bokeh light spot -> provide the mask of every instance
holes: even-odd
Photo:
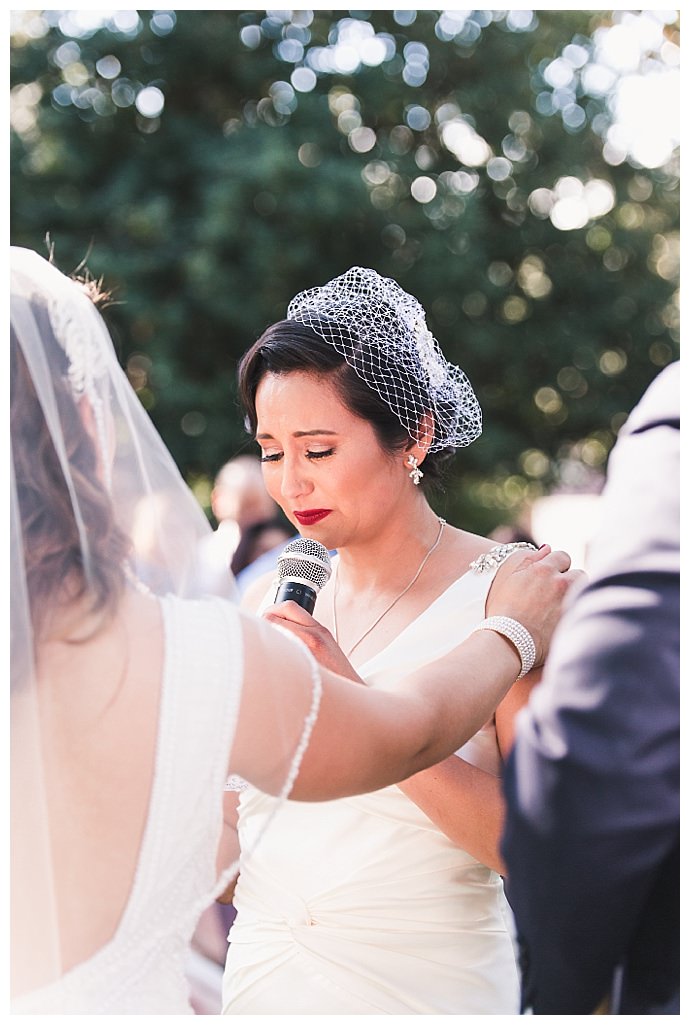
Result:
[[[135,104],[138,111],[142,116],[151,119],[159,117],[164,108],[165,100],[163,93],[158,87],[152,86],[148,86],[140,90],[136,97]]]
[[[427,176],[419,176],[411,182],[410,191],[413,198],[421,204],[426,204],[432,201],[435,197],[437,193],[437,187],[435,181],[431,178]]]

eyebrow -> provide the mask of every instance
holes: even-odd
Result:
[[[335,436],[337,432],[325,429],[312,429],[314,430],[302,431],[297,431],[293,433],[292,437],[299,438],[313,436]],[[268,433],[260,433],[256,435],[256,440],[273,440],[273,436]]]

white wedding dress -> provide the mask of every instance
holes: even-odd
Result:
[[[192,1014],[186,975],[190,941],[199,917],[219,893],[216,859],[222,823],[222,801],[242,685],[242,639],[238,609],[219,599],[188,601],[169,597],[162,600],[165,629],[165,657],[155,767],[148,818],[130,896],[113,938],[90,958],[67,972],[56,982],[12,1002],[12,1013],[40,1014]]]
[[[315,804],[286,803],[245,867],[242,863],[234,901],[238,914],[232,927],[224,983],[224,1014],[519,1014],[519,981],[512,937],[512,920],[500,876],[454,845],[398,787],[391,786],[371,794]],[[485,599],[494,573],[468,572],[458,579],[386,648],[357,670],[371,684],[405,675],[452,650],[484,616]],[[493,721],[489,723],[458,752],[465,759],[497,776],[501,769]],[[250,787],[240,797],[240,838],[253,846],[255,832],[270,810],[273,800]]]

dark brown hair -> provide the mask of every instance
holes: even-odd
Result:
[[[89,580],[83,562],[80,538],[67,485],[28,366],[13,330],[10,342],[10,405],[11,437],[22,442],[12,446],[28,590],[35,636],[38,640],[52,609],[90,594],[93,612],[113,613],[124,586],[124,563],[129,547],[128,539],[115,523],[111,502],[98,476],[96,449],[81,420],[67,376],[67,358],[55,338],[46,309],[35,299],[32,306],[52,377],[58,415],[62,430],[77,500],[89,541],[90,553]]]

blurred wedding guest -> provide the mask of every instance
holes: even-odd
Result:
[[[300,535],[292,531],[286,540],[280,539],[278,544],[259,555],[251,562],[238,572],[236,578],[236,583],[239,594],[242,598],[246,591],[259,579],[271,572],[275,573],[277,579],[278,559],[286,545],[291,541],[297,539]]]
[[[232,561],[246,531],[258,522],[274,519],[279,513],[279,508],[267,492],[263,478],[260,461],[255,455],[242,454],[226,462],[216,476],[211,495],[211,509],[218,526],[202,543],[199,550],[200,571],[204,588],[208,593],[216,593],[226,597]]]
[[[290,539],[294,537],[294,531],[290,524],[281,516],[276,515],[270,519],[261,520],[248,526],[245,530],[231,561],[231,570],[237,579],[241,573],[252,565],[262,556],[275,551],[280,553]]]
[[[10,770],[10,896],[11,1012],[28,1014],[192,1014],[187,973],[190,940],[199,917],[237,872],[237,859],[219,857],[223,791],[233,772],[279,798],[321,801],[385,786],[433,764],[470,738],[510,686],[521,666],[518,651],[494,630],[485,630],[463,642],[459,673],[412,674],[393,692],[363,688],[317,664],[304,644],[228,601],[200,594],[194,565],[197,542],[212,529],[119,365],[104,321],[94,303],[95,282],[74,282],[31,250],[12,248],[10,322]],[[491,612],[516,621],[533,639],[542,662],[570,578],[563,552],[519,554],[498,577],[490,595]],[[151,495],[176,512],[154,548],[137,549],[136,510]],[[263,841],[275,823],[264,821],[254,839]]]
[[[313,616],[293,602],[274,603],[273,571],[245,592],[246,604],[301,638],[321,662],[372,692],[396,687],[401,676],[415,669],[432,682],[441,665],[454,666],[457,642],[490,624],[521,649],[523,661],[514,685],[467,744],[439,766],[365,797],[282,809],[276,826],[247,864],[241,861],[224,987],[224,1014],[517,1013],[519,983],[498,854],[502,807],[501,762],[512,735],[512,721],[534,681],[529,640],[499,620],[485,620],[487,600],[502,562],[532,547],[523,543],[501,545],[444,522],[430,505],[428,485],[439,481],[444,463],[481,433],[481,409],[465,372],[445,359],[416,299],[372,269],[355,267],[324,285],[299,294],[288,306],[287,318],[267,328],[239,363],[239,390],[247,422],[261,449],[266,486],[296,530],[335,552],[332,575],[318,595]],[[243,849],[272,810],[272,799],[238,783],[240,838]]]
[[[574,565],[588,571],[588,553],[590,540],[596,530],[600,511],[600,495],[594,492],[590,493],[558,492],[536,499],[531,508],[531,532],[538,542],[552,534],[559,539],[558,546],[566,544]]]
[[[223,968],[227,953],[227,939],[234,912],[232,905],[222,905],[214,901],[203,913],[198,922],[192,938],[186,961],[186,973],[189,985],[189,999],[195,1014],[208,1015],[219,1014],[222,1006],[222,982]]]
[[[508,895],[514,910],[524,952],[523,1003],[534,1014],[592,1014],[597,1006],[615,1014],[679,1014],[679,740],[680,490],[679,363],[675,363],[658,375],[626,422],[611,455],[599,527],[591,542],[587,584],[572,599],[558,628],[541,682],[518,720],[517,736],[505,779],[508,812],[502,850],[508,869]]]
[[[177,497],[165,491],[147,491],[135,502],[131,517],[131,537],[141,568],[146,567],[148,586],[161,594],[178,589],[179,582],[174,573],[170,572],[167,551],[171,545],[178,543],[180,532],[185,530],[187,510],[177,502]],[[186,570],[186,577],[190,592],[208,589],[208,593],[216,593],[223,597],[236,598],[237,593],[234,581],[230,575],[226,573],[226,579],[215,587],[207,586],[207,573],[201,558],[201,550],[208,538],[204,533],[200,542],[197,538],[191,549]]]

